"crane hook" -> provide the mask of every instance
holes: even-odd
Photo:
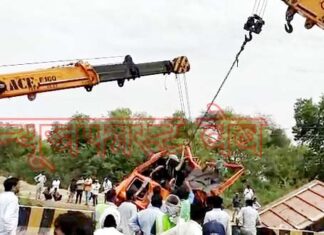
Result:
[[[293,31],[293,27],[289,21],[287,21],[287,23],[285,25],[285,31],[288,33],[292,33]]]
[[[293,31],[293,26],[291,25],[291,21],[293,20],[295,13],[296,15],[296,10],[290,6],[289,6],[286,12],[286,22],[287,22],[285,26],[285,31],[288,33],[292,33]]]
[[[245,35],[245,41],[248,42],[252,40],[252,33],[253,32],[249,31],[249,36]]]

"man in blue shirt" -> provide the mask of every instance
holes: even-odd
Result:
[[[157,217],[162,216],[163,216],[163,212],[159,209],[162,205],[162,197],[159,195],[153,195],[151,201],[151,206],[137,213],[136,216],[132,217],[130,221],[129,225],[132,231],[137,232],[142,231],[143,235],[151,235],[151,230]]]

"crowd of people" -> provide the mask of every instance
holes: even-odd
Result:
[[[104,178],[102,185],[99,182],[95,177],[86,176],[82,176],[77,179],[72,179],[68,188],[68,193],[69,193],[67,201],[69,203],[81,204],[83,196],[84,196],[85,205],[89,205],[92,200],[92,206],[96,206],[98,203],[98,197],[100,192],[103,192],[105,195],[113,187],[111,182],[108,177]],[[45,173],[43,171],[33,179],[37,182],[36,189],[36,199],[39,200],[41,199],[41,195],[43,195],[45,200],[50,200],[54,199],[54,201],[62,201],[62,195],[60,192],[60,185],[61,183],[59,177],[55,177],[50,186],[49,184],[45,187],[47,180]]]
[[[86,235],[90,234],[101,235],[106,234],[117,235],[121,234],[128,235],[171,235],[175,234],[180,235],[192,235],[209,234],[228,235],[232,234],[232,226],[230,216],[224,208],[223,203],[223,199],[219,196],[211,196],[207,198],[205,202],[200,201],[191,190],[189,184],[186,183],[176,189],[163,200],[160,187],[156,186],[153,190],[150,201],[150,205],[145,209],[138,211],[137,207],[134,202],[136,198],[136,192],[130,189],[126,193],[126,200],[118,206],[116,204],[116,193],[110,182],[106,178],[103,184],[107,184],[105,190],[105,201],[95,205],[95,225],[92,218],[88,217],[80,212],[70,212],[61,215],[54,221],[55,234],[66,235]],[[0,234],[12,235],[16,234],[19,212],[19,207],[17,195],[20,187],[19,179],[11,177],[4,180],[4,186],[5,192],[0,194]],[[259,214],[254,204],[255,193],[248,185],[243,194],[246,205],[241,208],[240,197],[237,193],[233,199],[233,207],[237,209],[237,214],[233,216],[235,224],[239,225],[241,234],[256,235],[256,227],[260,222]],[[90,191],[87,187],[91,182],[88,178],[84,179],[82,191],[85,191],[86,197]],[[54,190],[59,190],[59,184],[55,178]],[[74,185],[75,192],[81,191],[81,187],[77,187],[77,180]],[[80,196],[75,198],[80,201]]]

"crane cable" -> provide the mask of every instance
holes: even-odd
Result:
[[[252,39],[252,33],[254,33],[259,34],[264,23],[263,19],[257,15],[252,15],[254,16],[249,17],[247,22],[244,26],[244,30],[245,29],[250,32],[249,33],[249,37],[245,35],[245,38],[242,44],[240,49],[236,55],[234,61],[233,61],[231,66],[222,82],[213,98],[210,103],[211,104],[213,104],[220,93],[224,85],[232,71],[236,63],[237,67],[239,62],[239,57],[244,50],[247,43],[251,41]],[[206,118],[207,114],[209,113],[212,106],[210,105],[207,108],[207,109],[203,115],[200,119],[197,126],[194,130],[192,136],[190,137],[188,141],[188,145],[189,145],[194,141],[195,137],[203,122],[204,118]],[[251,22],[252,19],[252,24]]]
[[[265,13],[266,7],[267,9],[268,0],[264,0],[262,6],[260,10],[260,13],[259,14],[261,18],[263,18]]]
[[[68,59],[62,60],[58,60],[42,61],[38,61],[22,63],[12,64],[6,64],[0,65],[0,67],[9,67],[22,66],[27,65],[44,64],[52,63],[65,62],[77,61],[84,60],[97,60],[104,59],[121,58],[125,56],[103,56],[105,57],[100,57],[84,58]]]
[[[175,76],[178,88],[179,97],[180,103],[181,112],[186,116],[184,101],[184,97],[183,95],[181,82],[180,77],[176,74]]]
[[[188,89],[187,80],[185,73],[183,75],[184,84],[185,88],[187,105],[188,113],[189,120],[191,120],[191,110],[190,106],[189,93]]]
[[[179,97],[180,103],[181,111],[187,119],[191,120],[191,111],[189,98],[189,94],[187,80],[184,72],[182,79],[177,73],[175,76],[175,77],[177,81]],[[184,99],[184,94],[182,93],[185,93],[185,97]],[[183,92],[183,88],[184,86],[184,90]],[[182,83],[183,80],[183,85]],[[187,108],[187,113],[186,111]],[[186,101],[186,105],[185,103]]]
[[[260,15],[258,16],[263,17],[268,3],[268,0],[259,0],[255,0],[252,12],[252,16],[254,14]],[[262,1],[262,3],[260,2]]]

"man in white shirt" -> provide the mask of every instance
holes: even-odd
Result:
[[[104,195],[105,194],[110,190],[112,189],[112,183],[107,176],[106,178],[105,176],[102,186],[104,191]]]
[[[244,199],[245,201],[250,200],[252,200],[254,196],[254,192],[252,188],[251,189],[250,185],[247,185],[247,186],[244,191],[243,193],[244,197]]]
[[[246,207],[243,207],[240,211],[237,218],[237,223],[242,226],[241,229],[241,234],[244,235],[256,235],[257,233],[257,231],[256,226],[260,224],[262,224],[261,223],[258,211],[257,210],[253,208],[253,200],[247,200],[246,203]]]
[[[40,197],[42,193],[44,190],[44,185],[47,179],[43,171],[33,179],[36,181],[37,185],[36,186],[36,200],[40,200]]]
[[[92,183],[92,188],[91,190],[93,202],[93,206],[96,206],[98,203],[98,198],[100,187],[101,187],[99,182],[97,181],[99,180],[95,180],[93,184]]]
[[[129,189],[126,193],[126,201],[121,204],[118,209],[118,210],[120,213],[121,218],[121,222],[119,228],[123,234],[128,235],[134,235],[135,233],[130,229],[129,224],[130,219],[135,216],[137,212],[137,208],[135,204],[133,203],[135,191]]]
[[[222,209],[223,200],[221,197],[217,196],[213,196],[212,200],[213,204],[213,209],[210,211],[206,213],[204,220],[204,224],[209,223],[207,222],[215,221],[222,224],[226,233],[226,235],[231,235],[231,230],[230,217],[228,213],[223,210]]]
[[[52,182],[52,190],[53,192],[56,188],[57,191],[59,191],[60,183],[60,181],[58,177],[56,177]]]
[[[143,235],[151,235],[151,230],[157,217],[159,216],[163,216],[164,213],[160,209],[162,205],[162,197],[159,195],[153,195],[151,201],[151,206],[139,212],[133,217],[130,220],[129,227],[130,225],[131,230],[137,233],[141,231]]]
[[[5,192],[1,193],[0,194],[0,235],[16,235],[17,226],[18,226],[19,209],[18,198],[16,195],[19,191],[19,179],[11,177],[11,178],[6,179],[3,184],[4,186]]]

